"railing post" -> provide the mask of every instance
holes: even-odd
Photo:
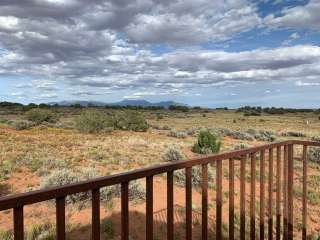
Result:
[[[265,171],[265,150],[262,150],[260,153],[260,239],[264,239],[265,232],[264,227],[265,209],[265,175],[264,177]]]
[[[229,238],[230,240],[234,240],[234,161],[233,159],[229,159]]]
[[[281,147],[277,147],[277,161],[276,159],[277,169],[276,174],[277,174],[276,178],[277,182],[276,183],[277,187],[276,198],[276,240],[280,240],[281,236],[281,207],[280,203],[281,199]]]
[[[129,206],[128,187],[129,183],[128,182],[125,182],[121,183],[121,240],[129,240]]]
[[[168,173],[167,171],[167,240],[173,240],[174,238],[174,206],[173,208],[174,202],[174,198],[173,171],[169,171]]]
[[[24,240],[24,221],[23,206],[19,207],[17,207],[13,209],[14,229],[14,240]]]
[[[307,146],[305,145],[303,145],[303,197],[302,201],[303,206],[302,215],[302,222],[303,226],[302,233],[302,239],[305,240],[307,239],[307,166],[308,168],[307,161]]]
[[[293,159],[293,144],[290,144],[288,150],[288,239],[291,240],[293,239],[293,164],[294,166]]]
[[[192,240],[192,169],[191,167],[187,167],[186,170],[185,175],[186,173],[186,240]]]
[[[288,189],[287,191],[288,183],[288,145],[285,145],[284,148],[284,156],[283,177],[283,239],[285,239],[286,240],[288,235],[288,215],[287,204],[288,200],[287,195]]]
[[[216,164],[216,187],[217,185],[216,192],[216,239],[221,239],[222,237],[222,161],[217,161]]]
[[[65,240],[65,197],[61,197],[56,199],[56,228],[57,240]]]
[[[146,240],[152,240],[153,238],[153,176],[148,176],[146,182]]]
[[[100,240],[100,191],[99,189],[95,189],[93,190],[92,191],[92,239],[95,240]]]
[[[255,189],[256,185],[256,153],[252,153],[251,156],[251,184],[250,188],[251,192],[250,199],[250,239],[253,240],[255,239],[256,230],[255,226],[256,208],[255,202],[256,204],[256,193]]]
[[[268,178],[269,182],[268,183],[268,239],[271,240],[273,239],[273,214],[272,210],[273,206],[273,168],[273,150],[271,147],[269,150],[269,163]]]
[[[245,212],[245,200],[246,202],[245,193],[245,183],[246,163],[246,155],[245,155],[241,157],[240,168],[240,238],[241,240],[245,240],[245,223],[246,219]]]
[[[208,164],[203,164],[202,167],[202,238],[203,240],[207,240],[208,238]]]

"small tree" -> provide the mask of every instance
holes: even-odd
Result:
[[[147,122],[143,116],[137,112],[124,112],[122,113],[117,115],[116,118],[115,124],[115,128],[121,130],[127,130],[139,132],[144,132],[148,130],[149,126]]]
[[[27,120],[35,123],[36,124],[40,124],[44,122],[54,123],[57,122],[58,118],[56,114],[51,111],[46,109],[35,108],[30,110],[25,113],[25,116]]]
[[[80,132],[87,133],[97,133],[101,132],[112,131],[114,127],[113,128],[114,125],[112,117],[102,112],[95,110],[87,110],[83,112],[82,112],[80,116],[75,119],[76,127]]]
[[[221,143],[222,142],[218,141],[216,136],[209,132],[210,131],[204,130],[206,131],[200,131],[199,136],[198,134],[198,139],[197,143],[195,143],[192,149],[193,152],[203,154],[207,154],[216,153],[220,151]]]

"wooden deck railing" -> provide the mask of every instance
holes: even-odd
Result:
[[[65,202],[66,196],[82,192],[91,191],[92,195],[92,240],[100,240],[100,188],[117,184],[121,184],[121,240],[129,240],[129,210],[128,185],[130,181],[146,177],[146,231],[145,235],[147,240],[153,239],[153,202],[158,200],[153,198],[153,176],[160,174],[167,173],[167,240],[174,240],[174,170],[185,169],[186,181],[185,185],[186,211],[186,240],[192,240],[192,167],[201,165],[202,173],[202,239],[208,239],[208,164],[216,163],[216,224],[215,229],[216,239],[222,239],[222,161],[227,160],[229,165],[229,239],[235,239],[235,203],[235,183],[235,161],[240,161],[240,239],[245,239],[246,228],[250,230],[250,239],[256,239],[256,183],[259,182],[260,193],[259,198],[259,231],[260,239],[265,239],[265,222],[268,226],[268,239],[280,239],[282,234],[284,239],[293,239],[293,197],[294,149],[297,145],[302,146],[303,178],[302,215],[302,239],[306,239],[307,232],[307,149],[310,146],[320,146],[320,143],[305,141],[292,140],[254,147],[247,149],[218,154],[190,160],[158,165],[128,172],[94,179],[77,183],[19,194],[0,198],[0,211],[13,209],[14,229],[14,240],[24,240],[24,215],[23,210],[25,205],[56,199],[56,239],[64,240],[66,235],[65,230]],[[250,229],[246,225],[246,163],[249,157],[251,165],[250,190]],[[256,180],[256,157],[259,153],[260,159],[260,173],[266,173],[265,164],[268,160],[268,175],[260,174]],[[273,200],[274,178],[276,178],[276,195],[275,199],[276,217],[275,225],[273,225],[273,211],[274,205]],[[274,156],[276,156],[276,172],[274,172]],[[264,220],[267,213],[268,221]],[[269,189],[264,189],[267,183]]]

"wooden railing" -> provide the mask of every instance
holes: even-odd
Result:
[[[167,240],[174,240],[174,171],[185,168],[186,228],[186,240],[192,240],[192,167],[200,165],[202,170],[202,181],[201,185],[202,193],[202,239],[208,239],[208,164],[216,163],[216,222],[215,231],[216,239],[222,239],[222,161],[227,160],[229,165],[229,239],[235,239],[235,193],[235,161],[240,161],[240,239],[245,239],[246,229],[246,160],[250,159],[250,170],[251,174],[250,181],[250,239],[256,239],[256,182],[259,181],[260,194],[259,215],[259,231],[260,239],[265,239],[265,215],[269,216],[267,222],[268,228],[268,239],[280,239],[282,234],[284,239],[293,239],[293,199],[294,149],[297,145],[302,146],[303,177],[302,216],[302,239],[306,239],[307,232],[307,146],[320,146],[320,143],[305,141],[292,140],[264,145],[241,150],[218,154],[190,160],[158,165],[128,172],[94,179],[77,183],[19,194],[0,198],[0,211],[13,209],[14,229],[14,240],[24,240],[24,206],[53,199],[56,199],[56,239],[61,240],[66,239],[65,220],[65,203],[66,196],[77,193],[91,191],[92,195],[92,240],[100,240],[100,188],[117,184],[121,184],[121,240],[129,240],[129,182],[141,178],[146,178],[146,231],[145,235],[147,240],[153,239],[153,201],[158,200],[153,198],[153,179],[155,175],[167,173]],[[276,177],[276,195],[275,199],[276,217],[275,227],[273,221],[273,181]],[[260,179],[256,179],[256,162],[258,153],[260,161],[260,173],[268,173],[266,179],[265,174],[260,174]],[[266,154],[268,158],[268,171],[265,170]],[[276,159],[276,172],[274,172],[274,155]],[[268,189],[264,189],[267,181]]]

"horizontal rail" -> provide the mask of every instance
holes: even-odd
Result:
[[[172,163],[161,164],[117,174],[88,180],[62,186],[58,186],[45,189],[7,196],[0,198],[0,211],[14,208],[18,208],[23,206],[45,201],[55,199],[82,192],[86,192],[91,190],[123,183],[142,178],[182,169],[193,167],[193,166],[207,164],[213,162],[237,157],[281,146],[293,144],[313,146],[320,146],[319,142],[292,140],[287,141],[277,142],[260,146],[240,150],[205,156],[206,157],[197,158],[185,161],[179,161]]]

